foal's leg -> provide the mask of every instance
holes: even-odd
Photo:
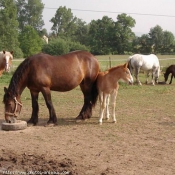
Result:
[[[36,92],[30,91],[32,100],[32,114],[30,119],[27,123],[30,125],[31,124],[36,125],[38,122],[38,114],[39,110],[38,99],[39,92]]]
[[[112,112],[113,122],[116,123],[115,109],[116,105],[116,99],[118,91],[116,90],[111,94],[111,98]]]
[[[107,97],[106,102],[106,118],[108,121],[110,117],[108,116],[110,116],[109,109],[110,95],[110,93]]]
[[[57,124],[57,119],[54,107],[53,106],[51,98],[51,93],[49,88],[43,88],[42,91],[41,91],[44,97],[46,104],[47,107],[49,111],[49,119],[47,123],[50,124]]]
[[[99,118],[99,123],[102,124],[102,121],[104,114],[105,109],[107,104],[107,100],[108,94],[101,93],[103,94],[102,97],[102,102],[100,104],[100,118],[99,116],[100,120]]]

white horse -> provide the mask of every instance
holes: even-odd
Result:
[[[4,71],[9,72],[10,71],[10,67],[12,63],[13,57],[13,51],[9,52],[5,51],[1,51],[0,54],[0,77]]]
[[[44,35],[43,38],[43,39],[48,45],[48,37]]]
[[[155,85],[155,83],[158,83],[158,80],[160,72],[160,66],[159,61],[157,56],[153,54],[147,55],[136,54],[134,55],[129,57],[128,60],[128,65],[132,75],[133,69],[134,71],[134,75],[136,79],[136,82],[140,85],[142,85],[138,77],[140,70],[146,71],[147,72],[147,76],[146,83],[147,85],[148,81],[149,74],[152,70],[152,82],[151,80],[152,85]]]

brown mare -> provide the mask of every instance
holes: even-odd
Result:
[[[173,77],[175,77],[175,65],[170,65],[166,70],[165,74],[164,72],[165,83],[168,79],[169,74],[171,74],[171,78],[169,84],[173,83],[172,82]]]
[[[133,82],[133,78],[128,68],[126,67],[128,66],[126,62],[126,64],[114,67],[104,72],[100,72],[97,79],[97,86],[99,95],[100,107],[100,116],[99,123],[102,124],[102,122],[103,116],[105,111],[107,120],[109,119],[109,108],[108,108],[110,97],[111,95],[112,111],[113,120],[114,124],[116,122],[115,109],[117,93],[118,93],[119,85],[118,81],[121,79],[132,84]]]
[[[84,95],[84,104],[79,114],[76,119],[79,120],[83,120],[91,117],[92,113],[92,108],[95,104],[97,100],[98,96],[98,92],[96,86],[96,81],[99,70],[99,64],[96,58],[92,54],[85,51],[76,51],[64,55],[58,56],[53,56],[46,54],[41,53],[32,56],[24,60],[19,66],[15,72],[12,78],[8,88],[4,88],[5,92],[4,99],[3,101],[5,105],[5,116],[6,122],[13,122],[13,119],[17,117],[19,112],[21,111],[22,104],[21,103],[20,97],[25,87],[28,87],[30,91],[32,100],[32,114],[30,119],[27,123],[35,125],[38,123],[38,114],[39,110],[38,99],[39,92],[41,92],[44,97],[47,107],[49,111],[49,117],[48,124],[56,124],[57,120],[56,113],[53,106],[51,98],[51,91],[60,91],[62,92],[69,91],[80,85],[82,91]]]
[[[10,67],[12,63],[13,57],[13,50],[12,52],[2,51],[0,53],[0,77],[4,71],[7,72],[11,71],[10,70]]]

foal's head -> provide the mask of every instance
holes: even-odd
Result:
[[[133,84],[133,78],[131,74],[129,69],[126,67],[128,67],[128,63],[123,64],[125,65],[120,66],[120,71],[121,69],[120,74],[120,79],[121,79],[128,83]]]

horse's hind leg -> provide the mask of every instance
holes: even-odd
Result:
[[[55,111],[52,103],[50,89],[48,88],[43,88],[42,91],[41,91],[44,97],[47,107],[49,111],[49,119],[47,123],[50,124],[57,124],[57,119]]]
[[[32,100],[32,114],[30,120],[27,122],[30,126],[30,124],[35,125],[38,123],[38,113],[39,109],[38,100],[38,96],[39,92],[36,92],[30,91]]]
[[[84,97],[84,104],[78,116],[76,117],[77,121],[82,120],[84,120],[90,118],[92,115],[92,106],[93,108],[92,99],[92,83],[91,83],[87,80],[86,82],[84,79],[80,85],[80,87],[83,93]]]

